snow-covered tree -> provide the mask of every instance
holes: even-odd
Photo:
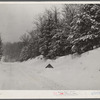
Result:
[[[55,8],[51,10],[46,10],[46,11],[43,15],[39,16],[38,20],[35,23],[36,26],[34,28],[30,33],[29,31],[29,36],[23,36],[22,39],[25,45],[23,46],[25,46],[22,50],[21,54],[22,60],[26,60],[30,58],[33,58],[39,55],[43,55],[45,58],[54,59],[59,56],[62,56],[74,53],[82,53],[93,49],[96,45],[96,47],[100,46],[100,5],[98,4],[75,5],[71,5],[65,4],[67,5],[64,5],[62,10],[59,14],[59,12],[57,8]]]
[[[71,46],[69,40],[67,40],[68,37],[70,33],[72,21],[73,21],[74,17],[78,12],[79,7],[80,9],[79,5],[70,5],[67,4],[63,5],[62,13],[60,15],[60,19],[59,17],[58,23],[56,23],[57,28],[54,30],[52,31],[55,32],[54,36],[52,38],[53,42],[52,40],[52,46],[51,44],[52,48],[50,51],[49,55],[52,55],[52,59],[54,57],[66,55],[71,53]]]
[[[72,41],[71,42],[73,45],[74,50],[73,48],[72,51],[80,53],[93,49],[93,46],[98,45],[99,45],[100,41],[100,16],[99,18],[100,14],[99,12],[100,10],[100,5],[92,4],[86,4],[88,5],[84,5],[83,10],[84,11],[80,13],[82,14],[77,14],[74,19],[73,21],[73,25],[72,27],[70,36],[72,37]]]
[[[53,10],[46,10],[45,16],[46,16],[42,24],[43,24],[42,28],[39,30],[41,30],[40,39],[40,52],[43,56],[47,58],[51,58],[52,54],[50,53],[52,49],[52,47],[53,43],[52,45],[53,39],[52,38],[56,33],[56,32],[58,25],[57,24],[59,23],[58,16],[58,11],[56,8],[52,11]]]

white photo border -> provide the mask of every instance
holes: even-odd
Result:
[[[94,98],[98,98],[96,99],[100,98],[100,90],[0,90],[0,99],[61,99],[59,98],[63,99],[67,99],[71,98],[69,99],[78,98],[90,98],[88,99],[92,98],[90,99]],[[42,1],[38,2],[34,1],[14,1],[14,2],[12,1],[8,2],[10,1],[2,2],[4,1],[0,1],[0,5],[3,4],[49,4],[47,3],[52,4],[66,4],[64,3],[69,4],[100,4],[100,1]]]

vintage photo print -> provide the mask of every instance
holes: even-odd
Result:
[[[91,98],[100,98],[100,2],[81,2],[83,1],[77,2],[47,2],[19,2],[0,2],[0,98],[77,98],[82,98],[86,97]]]

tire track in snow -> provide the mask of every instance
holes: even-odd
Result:
[[[46,90],[58,90],[58,89],[61,90],[62,89],[62,90],[65,89],[65,87],[56,83],[56,82],[54,82],[53,80],[51,80],[46,77],[40,75],[40,74],[36,73],[36,70],[33,72],[33,71],[29,71],[30,73],[28,73],[28,71],[29,69],[27,70],[27,69],[24,69],[24,71],[22,71],[22,68],[20,67],[20,71],[21,71],[21,73],[23,73],[24,76],[27,74],[28,79],[30,77],[33,80],[33,83],[34,81],[38,82],[38,86],[42,86],[42,87],[40,87],[40,89],[46,89]],[[24,68],[24,66],[22,66]],[[28,74],[27,73],[28,73]],[[34,88],[34,87],[33,87]]]
[[[58,84],[52,80],[47,78],[47,77],[44,76],[39,74],[38,72],[39,71],[34,69],[33,71],[30,67],[26,66],[28,67],[24,67],[24,65],[11,63],[4,63],[4,65],[3,63],[1,67],[0,65],[0,89],[3,90],[58,90],[65,89],[65,87],[62,87],[64,86]]]

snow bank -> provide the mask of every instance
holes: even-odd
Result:
[[[15,83],[20,85],[17,85],[18,88],[17,89],[21,87],[23,89],[48,89],[71,90],[100,90],[100,48],[97,49],[93,50],[85,53],[79,56],[77,55],[70,55],[57,58],[59,59],[53,60],[46,60],[41,56],[37,57],[37,58],[22,62],[6,63],[1,62],[0,65],[1,76],[2,75],[8,74],[6,75],[10,78],[7,78],[8,81],[7,82],[10,84],[8,79],[12,79],[14,84],[11,85],[16,87]],[[50,64],[55,68],[44,68],[49,64]],[[37,86],[33,87],[33,85],[34,84]],[[2,80],[4,80],[4,78],[1,77]],[[11,77],[11,73],[13,74]],[[5,76],[5,82],[6,80],[6,78]],[[20,79],[21,77],[21,81]],[[12,86],[11,88],[13,88]],[[34,88],[31,88],[32,87]],[[42,88],[39,88],[40,87]]]
[[[80,56],[74,55],[72,55],[60,57],[58,59],[54,60],[49,60],[39,59],[39,57],[38,57],[34,59],[29,60],[26,62],[21,63],[25,65],[27,65],[29,70],[30,68],[34,73],[34,71],[42,76],[43,76],[60,84],[61,86],[62,84],[65,88],[66,89],[85,89],[92,90],[90,89],[94,90],[93,89],[99,90],[100,88],[100,48],[98,49],[96,49],[85,53]],[[49,65],[49,63],[55,68],[45,68],[48,63]]]

